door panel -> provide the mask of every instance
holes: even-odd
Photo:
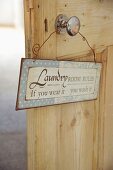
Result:
[[[106,89],[107,82],[106,81],[106,74],[108,74],[107,60],[111,63],[111,52],[110,55],[108,45],[113,44],[113,40],[111,35],[113,32],[112,28],[113,24],[113,14],[111,14],[113,5],[113,1],[109,0],[99,1],[85,0],[87,1],[77,0],[78,1],[70,0],[61,1],[59,0],[25,0],[25,22],[26,44],[26,57],[33,58],[31,57],[36,57],[40,59],[48,59],[82,61],[93,61],[94,59],[90,50],[80,36],[70,37],[67,35],[58,35],[54,34],[43,47],[40,51],[38,56],[35,56],[32,52],[32,48],[37,42],[41,45],[44,41],[54,30],[54,22],[57,15],[61,13],[65,14],[69,17],[75,15],[79,17],[81,22],[81,31],[87,38],[96,52],[96,59],[98,62],[102,62],[102,69],[100,86],[98,99],[93,101],[65,104],[38,108],[27,111],[27,132],[28,154],[28,170],[93,170],[102,169],[108,167],[109,161],[107,156],[107,161],[105,162],[104,150],[108,155],[108,150],[104,148],[108,143],[106,139],[107,133],[106,129],[110,130],[108,126],[108,120],[105,116],[105,109],[107,113],[108,104],[106,106],[106,97],[108,92]],[[48,30],[46,33],[44,22],[47,18]],[[109,68],[113,68],[111,64]],[[112,77],[108,76],[109,80]],[[111,147],[107,148],[110,150]],[[109,139],[110,135],[108,135]]]

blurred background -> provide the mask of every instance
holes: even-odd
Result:
[[[0,170],[26,170],[26,119],[26,115],[24,111],[15,111],[15,106],[17,93],[18,81],[21,57],[25,57],[25,51],[24,32],[23,1],[24,0],[0,0]]]

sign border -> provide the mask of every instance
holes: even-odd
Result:
[[[16,110],[20,110],[29,109],[35,108],[48,106],[55,105],[64,104],[73,103],[89,101],[96,100],[97,98],[97,94],[96,97],[92,99],[88,99],[82,98],[82,100],[75,101],[71,101],[59,103],[54,103],[49,101],[49,99],[41,99],[43,101],[42,103],[46,100],[47,103],[44,105],[40,105],[41,103],[41,100],[39,103],[38,99],[28,100],[26,100],[26,94],[27,82],[27,78],[28,72],[30,67],[34,67],[38,66],[40,67],[44,65],[44,67],[55,67],[55,69],[58,65],[59,67],[59,63],[66,64],[64,68],[69,68],[67,64],[75,64],[76,62],[77,68],[80,68],[83,63],[84,70],[86,68],[99,69],[97,70],[101,71],[102,63],[96,63],[89,61],[91,62],[85,61],[66,61],[48,60],[42,60],[30,58],[22,58],[21,61],[20,69],[19,82],[17,95],[16,106]],[[24,108],[24,103],[27,106],[25,107]],[[100,79],[100,76],[97,78]],[[22,77],[23,75],[24,77],[24,78]]]

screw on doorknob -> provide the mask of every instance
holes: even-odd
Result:
[[[72,16],[72,17],[68,19],[68,17],[62,14],[58,15],[55,22],[55,26],[56,32],[60,34],[65,33],[67,32],[70,36],[74,36],[79,32],[80,28],[80,21],[78,17],[74,16]]]

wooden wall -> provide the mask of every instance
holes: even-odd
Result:
[[[113,118],[113,89],[112,85],[113,59],[113,37],[112,39],[113,31],[113,0],[62,0],[24,0],[25,4],[25,24],[26,46],[26,57],[35,57],[32,53],[32,48],[35,43],[42,44],[47,37],[54,31],[54,22],[57,15],[61,13],[65,14],[70,17],[74,15],[78,16],[81,22],[81,27],[80,31],[86,36],[96,53],[96,59],[98,62],[102,62],[103,67],[102,68],[101,79],[98,100],[94,101],[84,102],[54,106],[44,107],[45,108],[32,109],[27,112],[27,131],[28,153],[28,170],[113,170],[113,124],[112,126]],[[75,37],[70,37],[67,35],[62,36],[54,34],[41,50],[37,58],[44,59],[70,60],[83,61],[93,61],[93,57],[91,51],[79,35]],[[48,21],[48,32],[45,32],[45,26],[44,22],[46,18]]]

